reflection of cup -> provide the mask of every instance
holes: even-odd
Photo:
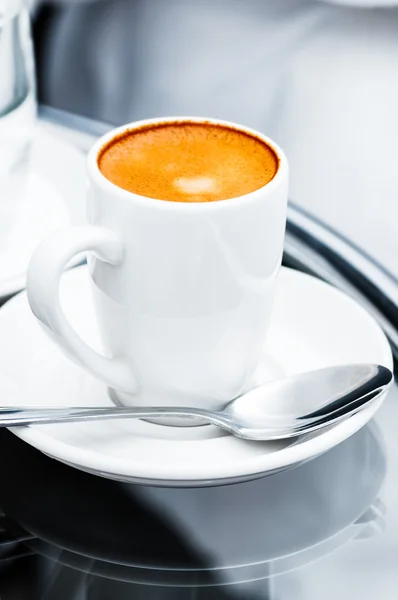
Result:
[[[41,244],[32,258],[28,275],[28,296],[33,311],[51,335],[70,356],[115,390],[121,403],[130,404],[208,405],[216,408],[241,393],[255,369],[260,358],[271,311],[276,279],[282,256],[287,200],[287,163],[282,151],[262,135],[247,129],[219,121],[200,119],[166,119],[142,122],[114,130],[95,145],[88,158],[89,195],[88,202],[90,226],[56,232]],[[167,201],[139,195],[114,184],[102,174],[98,163],[106,149],[126,137],[150,128],[166,128],[171,125],[181,127],[211,127],[217,130],[230,130],[241,136],[250,137],[273,153],[277,172],[267,184],[241,196],[204,202]],[[90,250],[89,265],[99,326],[106,350],[112,359],[103,357],[84,344],[66,321],[57,298],[59,278],[71,255]]]
[[[28,162],[29,147],[33,134],[36,115],[36,109],[34,81],[33,53],[30,32],[29,16],[23,0],[7,0],[0,4],[0,67],[1,71],[0,88],[0,223],[0,236],[3,244],[7,240],[6,236],[17,217],[18,199],[22,197],[25,187]]]
[[[255,590],[257,581],[300,568],[329,553],[365,532],[373,520],[371,506],[377,507],[377,496],[385,474],[385,455],[376,429],[372,424],[324,455],[294,469],[259,480],[214,488],[168,489],[122,484],[91,476],[53,461],[25,444],[7,432],[0,439],[0,453],[12,453],[13,462],[0,462],[0,478],[13,483],[2,488],[0,502],[7,515],[37,538],[25,544],[40,555],[88,574],[82,577],[88,600],[121,599],[132,597],[159,600],[170,598],[189,598],[190,589],[194,598],[208,597],[220,600],[232,597],[250,598],[249,589]],[[258,581],[258,589],[264,590],[268,584]]]

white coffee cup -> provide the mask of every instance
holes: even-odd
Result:
[[[144,120],[115,129],[100,139],[89,153],[87,167],[89,184],[87,208],[88,226],[71,227],[55,232],[42,242],[33,255],[28,271],[27,290],[32,311],[50,335],[71,358],[109,386],[118,402],[128,405],[174,405],[219,407],[245,390],[261,356],[265,335],[270,319],[277,276],[282,257],[287,205],[288,169],[286,158],[278,145],[259,133],[224,121],[194,118]],[[269,183],[254,192],[233,199],[199,203],[172,202],[143,197],[125,190],[110,182],[98,169],[98,154],[106,144],[126,131],[145,125],[175,121],[202,122],[231,127],[256,136],[274,150],[279,160],[278,172]],[[87,252],[95,307],[106,358],[91,349],[72,328],[63,314],[59,299],[59,280],[70,259],[80,252]]]

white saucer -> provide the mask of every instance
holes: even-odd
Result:
[[[54,137],[38,126],[31,150],[28,170],[25,186],[21,185],[21,196],[8,206],[3,202],[0,208],[0,217],[3,221],[0,225],[0,298],[13,294],[25,287],[25,276],[29,260],[33,251],[42,239],[53,230],[71,223],[76,224],[84,222],[85,172],[85,155],[81,150]]]
[[[210,426],[183,428],[166,427],[137,420],[36,426],[12,429],[15,434],[50,456],[85,471],[118,480],[168,486],[199,486],[234,482],[258,477],[296,464],[323,453],[351,435],[367,423],[381,404],[382,398],[362,412],[333,427],[289,442],[248,442],[238,439]],[[328,285],[312,277],[284,268],[280,275],[272,323],[265,351],[286,375],[337,364],[364,362],[379,363],[392,369],[392,358],[388,341],[374,319],[350,298]],[[30,311],[25,292],[6,303],[0,314],[0,382],[1,404],[14,405],[104,405],[111,404],[105,387],[67,359],[43,332]],[[84,266],[64,274],[62,290],[62,300],[66,314],[83,338],[98,349],[99,337],[90,296],[88,274]]]

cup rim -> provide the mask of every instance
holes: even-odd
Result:
[[[243,203],[247,205],[247,203],[269,195],[288,177],[288,165],[286,156],[280,146],[267,136],[251,128],[230,121],[213,118],[182,116],[169,116],[141,120],[132,122],[113,129],[102,136],[95,142],[87,156],[87,170],[89,179],[106,192],[125,200],[154,208],[165,210],[190,211],[203,212],[223,210],[228,207],[238,206]],[[159,125],[169,123],[200,123],[228,127],[255,137],[269,146],[275,153],[278,159],[278,169],[273,179],[258,189],[243,195],[223,200],[204,202],[190,202],[172,201],[144,196],[124,189],[111,182],[101,172],[98,165],[98,156],[102,149],[113,139],[128,131],[132,131],[150,125]]]

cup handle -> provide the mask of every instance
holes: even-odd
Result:
[[[67,264],[75,255],[87,251],[93,251],[100,260],[116,266],[122,264],[124,252],[123,243],[117,235],[106,228],[88,225],[70,227],[53,232],[36,249],[30,261],[27,274],[27,290],[28,300],[32,311],[47,333],[73,361],[87,369],[95,376],[111,387],[126,393],[134,393],[137,388],[135,379],[128,365],[121,358],[106,358],[92,349],[79,337],[66,318],[60,304],[59,295],[60,278]]]

